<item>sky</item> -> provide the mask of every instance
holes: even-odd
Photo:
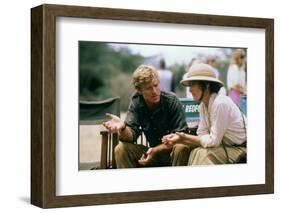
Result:
[[[205,57],[209,55],[211,55],[219,57],[219,58],[224,57],[220,50],[220,48],[210,47],[205,47],[183,46],[173,46],[163,45],[129,44],[119,44],[115,43],[117,44],[112,44],[110,45],[117,49],[123,47],[129,48],[132,52],[136,54],[140,54],[145,57],[149,57],[157,55],[161,55],[165,60],[168,67],[169,66],[175,63],[183,63],[188,64],[191,60],[199,55]]]

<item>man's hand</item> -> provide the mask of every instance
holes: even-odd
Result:
[[[123,128],[125,124],[124,123],[118,116],[108,113],[106,113],[107,116],[110,120],[106,122],[103,123],[103,125],[109,132],[114,133],[118,132],[119,130]]]
[[[155,153],[153,149],[154,148],[149,148],[147,152],[144,154],[142,156],[138,161],[139,164],[143,166],[151,166],[154,160],[153,157]]]

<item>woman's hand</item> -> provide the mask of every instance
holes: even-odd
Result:
[[[180,143],[184,142],[182,141],[188,138],[187,137],[184,133],[178,132],[174,133],[176,134],[171,134],[167,135],[162,138],[162,143],[168,146],[173,146],[175,144]]]

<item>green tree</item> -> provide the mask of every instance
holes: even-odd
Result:
[[[144,60],[143,56],[136,54],[132,54],[128,48],[122,48],[118,49],[114,48],[112,44],[101,42],[97,42],[79,41],[79,88],[80,100],[102,100],[117,96],[121,96],[121,109],[126,110],[128,106],[129,97],[133,89],[130,85],[132,74],[134,71]]]

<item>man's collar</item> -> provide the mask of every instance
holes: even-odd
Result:
[[[164,112],[165,107],[163,106],[165,105],[164,102],[162,92],[161,90],[160,96],[160,100],[159,104],[154,110],[150,110],[146,104],[145,100],[144,100],[143,96],[138,93],[139,97],[141,101],[139,101],[139,106],[143,108],[145,108],[149,111],[157,112],[161,110]]]

